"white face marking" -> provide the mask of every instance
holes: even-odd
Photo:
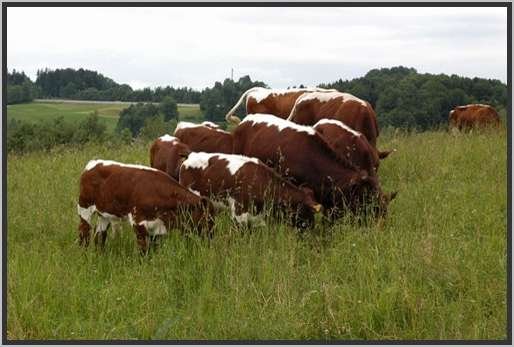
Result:
[[[257,164],[259,164],[259,160],[256,158],[249,157],[241,155],[214,153],[196,152],[192,152],[188,157],[182,164],[185,168],[199,168],[205,170],[209,165],[209,160],[214,157],[218,157],[219,159],[223,159],[227,161],[227,168],[233,176],[241,167],[250,162]]]
[[[243,119],[241,123],[248,122],[252,122],[257,124],[259,123],[263,123],[269,126],[274,126],[278,127],[278,130],[281,131],[285,129],[290,129],[294,130],[298,132],[304,132],[310,135],[315,135],[316,131],[312,127],[300,125],[290,121],[268,114],[252,114],[247,116]]]
[[[336,91],[337,92],[332,92],[326,91],[328,92],[317,92],[307,93],[303,95],[298,99],[297,103],[309,100],[313,100],[315,99],[321,102],[327,102],[333,99],[342,98],[343,102],[349,101],[351,100],[359,102],[363,105],[367,106],[366,102],[350,94]]]
[[[176,134],[178,130],[183,129],[190,128],[205,127],[219,132],[226,133],[230,133],[219,128],[219,126],[211,122],[204,122],[200,124],[197,124],[189,122],[182,121],[178,123],[174,132],[174,134]],[[211,125],[206,125],[209,124]]]
[[[91,170],[92,169],[96,166],[100,164],[101,164],[105,166],[118,166],[123,167],[140,169],[159,172],[159,170],[147,166],[131,164],[126,164],[114,161],[108,160],[103,160],[99,159],[97,160],[93,160],[89,161],[84,170],[85,171]]]
[[[159,140],[166,142],[178,142],[179,140],[179,139],[173,136],[171,136],[167,134],[163,135],[164,136],[159,137]]]
[[[332,124],[338,126],[343,129],[349,132],[353,135],[358,137],[362,135],[360,132],[356,131],[345,124],[339,120],[329,119],[324,118],[317,122],[313,127],[316,130],[319,125],[326,124]]]

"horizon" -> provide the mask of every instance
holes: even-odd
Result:
[[[503,83],[507,83],[507,9],[503,7],[468,7],[397,7],[393,8],[357,7],[308,8],[302,7],[264,8],[200,8],[180,7],[150,8],[98,8],[62,7],[48,8],[8,7],[7,33],[8,61],[12,69],[23,71],[34,81],[37,69],[71,67],[97,71],[121,84],[128,84],[134,89],[163,86],[189,87],[200,91],[230,76],[234,68],[234,81],[247,74],[253,79],[266,82],[270,87],[279,88],[301,84],[311,86],[338,80],[349,80],[363,76],[371,69],[399,66],[413,67],[420,73],[455,75],[499,80]],[[28,22],[39,29],[37,35],[24,24]],[[83,25],[84,20],[95,25]]]
[[[412,66],[404,66],[400,65],[398,66],[372,68],[362,75],[349,79],[338,78],[331,81],[322,81],[315,85],[303,85],[306,87],[315,87],[321,84],[329,84],[337,82],[341,79],[344,81],[351,81],[355,79],[362,78],[368,73],[373,70],[389,69],[402,67],[409,69],[415,69],[417,74],[443,75],[450,77],[453,75],[463,78],[471,78],[469,79],[477,78],[495,81],[499,81],[506,86],[506,83],[498,79],[473,76],[465,76],[454,74],[422,72]],[[230,76],[218,81],[213,81],[209,86],[199,89],[186,85],[182,86],[170,85],[161,85],[149,87],[136,88],[130,87],[134,90],[141,90],[147,88],[154,90],[157,88],[161,88],[170,87],[176,89],[185,88],[189,88],[195,91],[201,92],[208,88],[212,88],[216,82],[222,82],[226,79],[230,79]],[[112,80],[119,85],[123,84],[113,79],[107,74],[103,72],[80,67],[79,68],[63,67],[52,68],[45,67],[35,71],[42,71],[46,69],[53,71],[58,70],[72,69],[76,71],[80,69],[94,71],[103,76]],[[29,76],[26,72],[22,70],[11,69],[7,69],[8,74],[16,70],[17,73],[24,73],[34,83],[36,82],[36,78]],[[253,82],[258,81],[263,82],[269,86],[268,82],[254,79],[248,75]],[[236,82],[241,78],[245,77],[247,75],[243,76],[234,77],[233,81]],[[289,86],[284,87],[289,88],[299,87],[299,85],[293,85]]]

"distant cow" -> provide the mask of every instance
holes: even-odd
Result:
[[[500,124],[500,119],[495,109],[489,105],[479,104],[472,104],[468,105],[455,107],[449,114],[449,122],[450,128],[456,128],[459,130],[471,129],[477,127],[484,127],[491,126],[498,127]]]
[[[313,127],[317,132],[321,134],[337,154],[348,159],[352,163],[359,169],[364,170],[371,176],[376,175],[379,165],[379,158],[376,150],[370,145],[365,136],[349,127],[340,121],[331,119],[322,119],[316,123]]]
[[[178,138],[194,152],[223,153],[232,154],[232,134],[219,128],[220,127],[211,122],[205,122],[198,124],[183,121],[178,123],[174,133],[174,136]]]
[[[271,114],[284,119],[288,117],[297,99],[305,93],[308,93],[316,91],[320,92],[329,91],[336,91],[319,88],[309,88],[287,89],[271,89],[260,87],[255,87],[248,90],[243,94],[235,105],[226,115],[227,122],[236,124],[241,121],[238,117],[233,115],[233,114],[246,98],[246,114]]]
[[[324,118],[339,120],[348,126],[364,135],[372,146],[376,148],[376,140],[379,135],[379,131],[375,112],[369,103],[350,94],[336,91],[332,92],[314,92],[305,94],[298,98],[287,120],[303,125],[313,125]]]
[[[317,200],[327,209],[335,212],[346,205],[352,212],[357,212],[366,206],[371,199],[377,202],[376,207],[373,212],[377,215],[385,215],[388,203],[395,195],[385,195],[381,192],[377,176],[371,176],[364,170],[360,170],[347,160],[338,156],[320,134],[311,127],[304,126],[269,115],[258,114],[247,116],[234,131],[234,153],[260,158],[264,163],[279,169],[281,173],[293,178],[295,184],[305,184],[313,189]]]
[[[166,135],[159,137],[152,145],[150,151],[150,165],[152,167],[165,172],[178,181],[179,175],[179,168],[182,163],[191,152],[191,151],[187,145],[183,143],[177,138],[166,134]]]
[[[180,169],[180,183],[205,196],[215,196],[222,199],[228,198],[233,218],[240,222],[247,222],[255,218],[250,215],[253,206],[256,212],[261,212],[265,206],[265,202],[271,202],[272,206],[284,211],[292,212],[293,224],[299,227],[307,227],[313,223],[313,212],[319,212],[321,206],[314,199],[313,191],[307,187],[299,188],[284,179],[256,158],[252,158],[240,155],[233,155],[199,152],[201,153],[191,153]]]
[[[98,215],[95,237],[96,245],[99,237],[102,247],[105,243],[106,233],[111,223],[123,219],[128,219],[136,234],[139,249],[145,253],[148,249],[148,236],[165,234],[168,228],[179,227],[191,218],[197,228],[209,230],[212,224],[211,216],[213,208],[208,199],[199,196],[191,192],[165,173],[146,166],[122,164],[114,161],[100,160],[92,160],[86,166],[80,178],[80,194],[77,208],[80,217],[79,232],[80,245],[88,246],[93,215]]]

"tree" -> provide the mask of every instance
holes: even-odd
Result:
[[[121,132],[123,129],[127,128],[130,130],[133,137],[136,137],[145,124],[145,120],[157,116],[159,113],[159,108],[151,103],[137,103],[139,104],[131,105],[128,108],[121,110],[116,129],[117,132]]]
[[[172,119],[176,119],[178,122],[179,116],[178,109],[176,101],[170,96],[165,96],[162,100],[159,106],[161,112],[164,116],[164,121],[168,121]]]

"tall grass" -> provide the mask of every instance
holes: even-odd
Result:
[[[174,230],[149,257],[140,258],[133,233],[127,225],[117,236],[110,234],[104,252],[78,247],[76,206],[79,175],[88,159],[101,158],[143,164],[148,164],[148,147],[142,144],[113,148],[90,145],[81,150],[61,149],[52,152],[8,156],[8,300],[7,335],[9,339],[390,339],[506,339],[506,299],[507,153],[505,132],[450,136],[447,132],[427,132],[419,134],[397,134],[380,140],[380,149],[398,148],[397,152],[382,162],[379,172],[384,191],[399,190],[399,196],[391,203],[387,222],[383,228],[358,226],[342,220],[331,226],[317,225],[313,231],[298,232],[279,221],[252,230],[234,225],[225,213],[217,217],[212,240]]]

